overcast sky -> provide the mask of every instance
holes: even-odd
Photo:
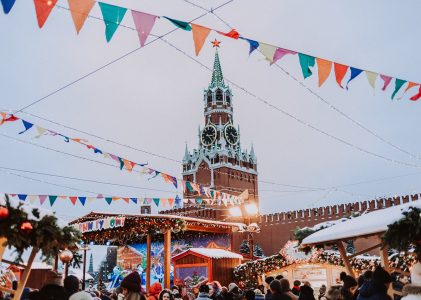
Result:
[[[297,56],[285,57],[278,65],[292,75],[287,75],[278,67],[269,65],[257,51],[249,57],[247,42],[227,39],[212,32],[207,40],[217,38],[221,40],[220,56],[224,77],[237,85],[233,86],[234,122],[240,125],[242,148],[249,148],[253,142],[258,162],[259,186],[261,212],[270,212],[420,192],[421,166],[420,115],[421,103],[409,101],[407,96],[417,93],[415,87],[401,100],[390,101],[394,81],[385,93],[380,90],[380,78],[374,94],[363,73],[352,82],[348,91],[340,89],[331,75],[322,88],[318,88],[316,74],[304,81],[304,88],[293,77],[303,80]],[[101,149],[180,177],[185,143],[191,148],[198,145],[197,128],[204,125],[202,92],[210,83],[211,73],[187,56],[195,56],[191,32],[179,30],[165,37],[168,43],[157,41],[46,98],[24,111],[116,142],[173,159],[164,159],[99,139],[23,113],[17,114],[22,118],[72,137],[85,138]],[[273,1],[234,0],[218,10],[199,19],[196,23],[224,31],[235,28],[246,37],[353,66],[421,83],[419,68],[421,61],[418,30],[421,26],[419,1]],[[0,73],[0,109],[19,109],[49,94],[137,48],[139,44],[136,32],[123,26],[118,29],[110,43],[106,43],[103,21],[89,18],[77,36],[69,11],[55,7],[42,30],[38,29],[32,1],[17,1],[9,15],[0,14]],[[153,179],[28,144],[32,143],[107,163],[111,162],[80,147],[49,136],[34,140],[34,130],[18,136],[22,124],[5,124],[0,129],[1,156],[0,166],[17,169],[133,186],[137,188],[67,179],[0,169],[0,191],[9,193],[83,195],[90,196],[98,194],[134,197],[174,197],[182,194],[160,178]],[[203,14],[204,10],[184,1],[107,0],[107,2],[154,14],[188,21]],[[133,212],[139,209],[135,204],[113,203],[110,207],[104,202],[73,206],[69,203],[57,202],[52,208],[66,221],[91,211]],[[208,41],[197,60],[207,66],[212,67],[215,52]],[[175,28],[167,20],[159,19],[151,33],[161,35]],[[238,86],[301,120],[304,125],[244,92]],[[208,9],[216,7],[225,1],[193,1]],[[122,22],[125,26],[134,27],[129,11]],[[91,15],[101,17],[99,6],[95,5]],[[57,4],[67,8],[67,1],[59,0]],[[5,136],[22,139],[25,143],[15,141]],[[330,137],[317,131],[327,132]]]

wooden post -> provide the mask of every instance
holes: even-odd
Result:
[[[351,265],[345,249],[343,244],[340,240],[339,242],[337,242],[338,249],[340,253],[341,257],[343,260],[345,264],[347,271],[351,277],[355,278],[355,275]]]
[[[171,230],[167,229],[164,235],[164,288],[170,289],[170,278],[171,258]]]
[[[0,237],[0,263],[2,259],[7,246],[6,243],[7,243],[7,239],[4,237]]]
[[[14,294],[13,300],[18,300],[20,299],[28,279],[34,259],[38,251],[38,249],[37,248],[33,248],[30,255],[26,266],[18,283],[18,286]]]
[[[151,235],[149,232],[147,235],[147,242],[146,261],[146,292],[149,293],[150,288],[151,264]]]

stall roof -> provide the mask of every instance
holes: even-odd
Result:
[[[378,234],[386,231],[388,225],[393,223],[403,217],[402,213],[412,207],[416,207],[421,208],[421,202],[419,199],[418,201],[414,201],[400,205],[374,211],[352,219],[337,224],[325,229],[323,229],[312,234],[305,238],[302,242],[302,246],[321,244],[358,237]]]
[[[239,254],[229,251],[221,249],[209,248],[191,248],[187,250],[178,254],[178,255],[174,256],[173,259],[177,259],[177,257],[186,255],[188,253],[194,253],[211,258],[218,259],[224,258],[243,259],[243,256]]]
[[[225,222],[188,217],[174,215],[158,214],[116,214],[110,213],[93,212],[72,221],[68,224],[75,224],[83,222],[95,220],[100,218],[109,217],[125,217],[131,219],[135,219],[142,220],[142,218],[154,218],[161,219],[184,220],[187,224],[187,231],[191,227],[198,226],[202,226],[205,228],[211,228],[217,226],[232,230],[234,228],[239,231],[245,231],[246,225],[242,223]]]

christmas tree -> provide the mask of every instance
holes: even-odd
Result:
[[[253,248],[254,256],[260,257],[264,257],[265,256],[263,250],[259,244],[257,243],[256,243]]]
[[[94,273],[93,266],[93,256],[91,252],[90,257],[89,265],[88,272],[88,273],[92,275]]]
[[[240,246],[239,252],[243,254],[247,254],[247,256],[250,252],[248,240],[243,240]]]

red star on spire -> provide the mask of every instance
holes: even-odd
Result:
[[[222,43],[216,39],[210,43],[214,44],[213,45],[213,47],[215,47],[219,48],[220,47],[220,43]]]

